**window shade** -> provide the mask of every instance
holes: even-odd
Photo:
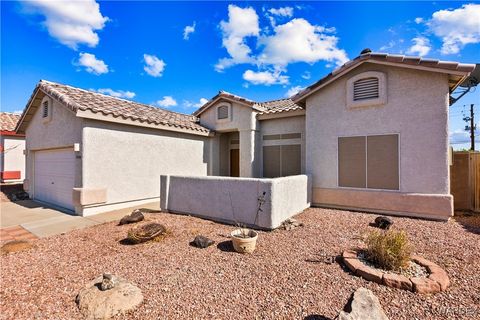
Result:
[[[384,189],[399,190],[399,174],[398,135],[380,135],[378,136],[367,136],[367,170],[368,174],[367,181],[367,187],[375,189]]]
[[[366,188],[366,145],[365,141],[366,137],[338,137],[338,184],[342,187],[347,187]]]
[[[354,82],[353,95],[353,99],[354,101],[370,99],[379,98],[379,79],[375,77],[370,77],[368,78],[361,79]]]
[[[301,174],[301,145],[297,144],[298,145],[281,145],[281,176],[285,176],[296,175]]]
[[[272,178],[280,176],[280,146],[263,146],[263,176],[267,178]]]

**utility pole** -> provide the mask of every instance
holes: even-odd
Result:
[[[474,151],[475,149],[475,130],[476,128],[474,120],[474,104],[471,104],[470,107],[470,117],[464,117],[463,120],[468,123],[469,120],[470,122],[470,126],[466,125],[465,128],[466,131],[470,131],[471,146],[470,150]]]

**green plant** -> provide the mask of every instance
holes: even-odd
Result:
[[[366,252],[366,258],[378,266],[386,270],[397,270],[401,268],[406,267],[410,259],[413,248],[408,239],[407,234],[403,231],[397,231],[391,230],[384,232],[375,230],[367,234],[365,241],[367,247]]]

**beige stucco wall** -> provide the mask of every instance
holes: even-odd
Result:
[[[74,113],[59,103],[55,100],[45,96],[41,103],[41,106],[45,100],[50,100],[50,107],[51,117],[48,122],[44,122],[41,113],[41,108],[37,109],[31,120],[30,120],[26,129],[26,148],[27,152],[26,159],[25,186],[31,197],[34,193],[33,186],[33,175],[35,151],[48,149],[63,148],[72,148],[77,143],[81,145],[82,139],[82,134],[83,120],[76,117]],[[75,169],[75,186],[81,186],[82,182],[81,178],[82,166],[81,158],[76,158]]]
[[[399,134],[400,174],[400,193],[434,194],[449,195],[448,143],[448,80],[445,74],[373,64],[364,64],[336,81],[328,85],[307,99],[306,118],[306,173],[313,176],[313,187],[322,189],[337,188],[337,137],[344,136],[390,134],[394,133]],[[346,103],[346,81],[351,77],[364,71],[379,71],[385,73],[387,84],[387,104],[380,106],[348,109]],[[313,203],[322,202],[321,198],[316,199],[314,190]]]
[[[200,115],[200,123],[204,126],[218,132],[225,132],[238,131],[240,138],[240,175],[243,177],[256,177],[260,176],[260,166],[259,149],[258,141],[260,141],[259,132],[259,123],[256,117],[256,113],[251,107],[232,102],[224,101],[219,101]],[[223,105],[230,105],[230,115],[229,119],[217,120],[217,107]],[[221,149],[222,142],[220,139],[213,142],[220,144],[212,149]],[[221,157],[221,154],[214,154],[213,157]],[[223,174],[224,171],[220,171],[219,174]]]
[[[218,177],[167,176],[161,177],[161,209],[172,212],[196,215],[210,219],[233,224],[238,224],[267,229],[273,229],[279,227],[283,221],[309,207],[310,196],[309,177],[305,175],[301,175],[270,179]],[[263,205],[256,221],[256,216],[259,204],[258,199],[263,196],[265,192]]]
[[[263,152],[262,147],[268,142],[268,145],[297,144],[298,140],[301,144],[301,150],[302,160],[301,169],[303,174],[305,171],[305,136],[305,116],[297,116],[293,117],[287,117],[283,118],[273,119],[264,120],[260,121],[260,146],[259,150],[260,160],[260,167],[262,177],[263,175]],[[263,141],[263,135],[287,134],[290,133],[301,133],[301,138],[293,140],[271,140]]]
[[[6,181],[22,181],[25,177],[25,157],[24,153],[25,147],[25,137],[7,136],[1,136],[1,144],[3,147],[4,152],[0,156],[0,171],[20,171],[21,175],[20,179],[10,180]]]
[[[208,172],[208,158],[210,154],[209,145],[210,147],[209,137],[204,137],[187,134],[91,120],[85,120],[85,126],[83,130],[83,146],[82,150],[83,164],[83,188],[88,189],[106,188],[106,205],[146,199],[159,199],[159,180],[161,174],[194,175],[206,176]],[[99,211],[83,208],[85,214]]]

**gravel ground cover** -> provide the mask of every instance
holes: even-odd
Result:
[[[295,217],[306,225],[289,231],[260,232],[256,251],[250,255],[243,255],[233,252],[227,236],[233,227],[187,216],[160,213],[147,215],[147,221],[163,223],[170,231],[162,241],[135,245],[122,244],[131,225],[118,226],[113,222],[36,241],[35,249],[1,257],[0,319],[81,319],[74,300],[77,293],[88,281],[105,272],[110,272],[138,284],[144,295],[144,301],[136,311],[118,318],[123,319],[333,319],[358,287],[366,287],[374,292],[390,319],[480,319],[480,229],[466,228],[454,221],[445,223],[394,217],[394,229],[404,229],[408,233],[417,253],[443,267],[449,275],[452,284],[447,291],[432,295],[421,295],[376,284],[352,275],[337,262],[330,264],[322,262],[324,255],[339,255],[343,250],[361,245],[361,235],[373,228],[368,225],[375,219],[375,215],[344,211],[313,208]],[[198,233],[216,240],[216,244],[206,249],[198,249],[188,245]]]

